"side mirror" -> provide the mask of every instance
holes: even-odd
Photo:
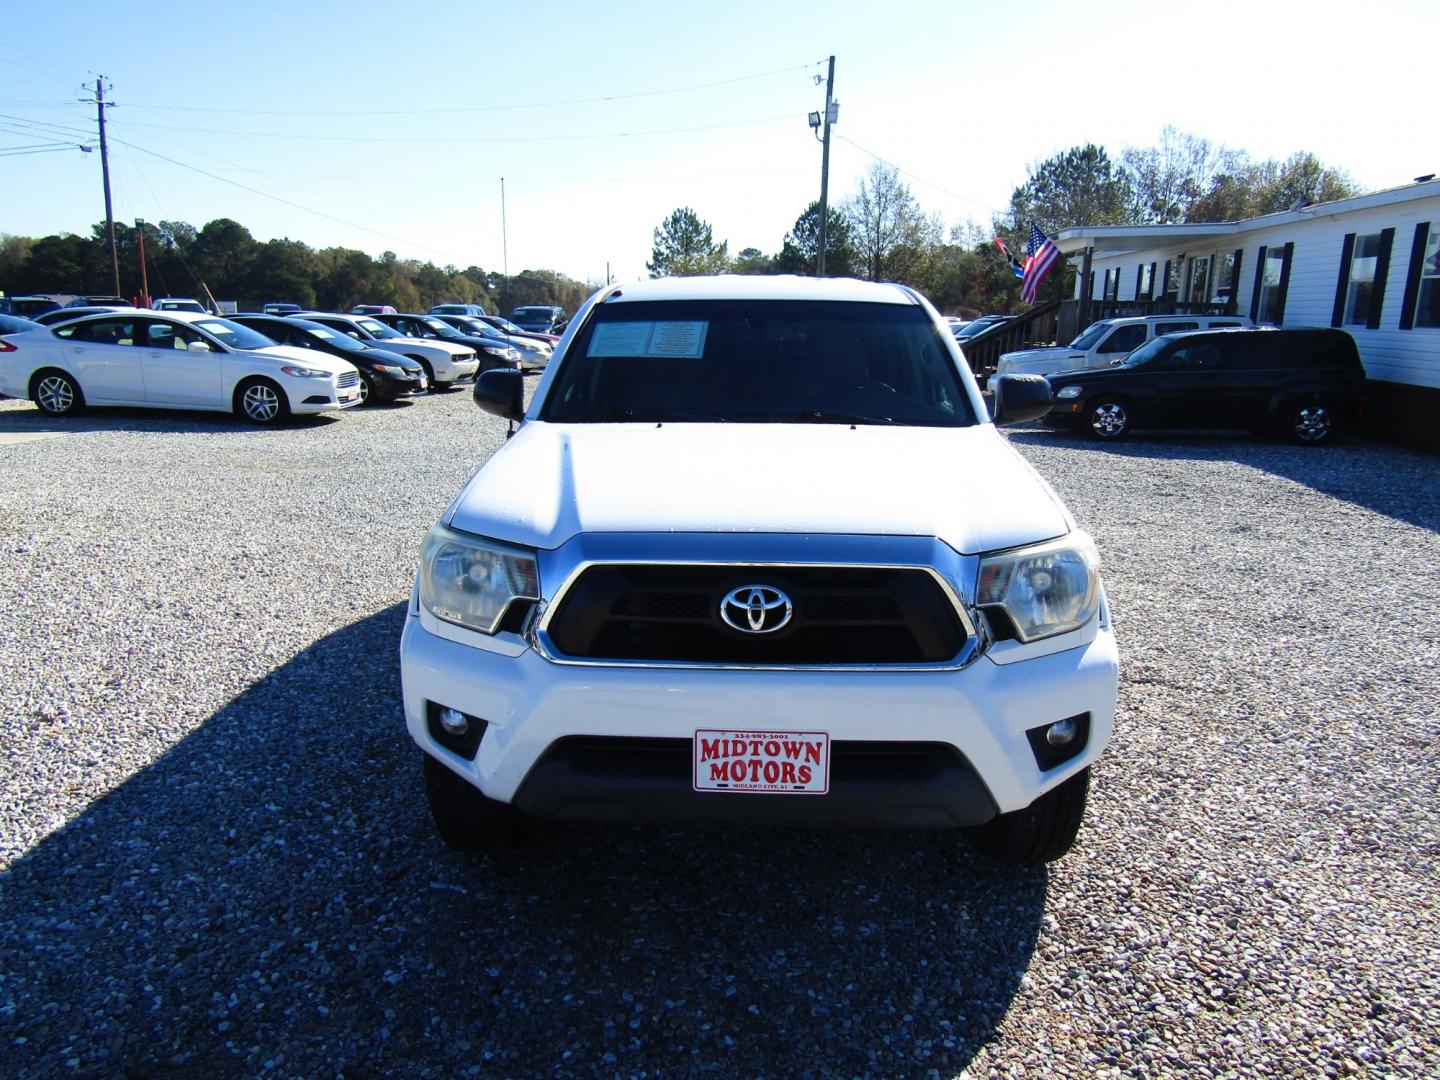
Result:
[[[187,351],[202,353],[208,353],[212,351],[209,343],[203,340],[198,340],[188,343]]]
[[[1052,391],[1049,383],[1043,376],[1007,374],[999,377],[995,396],[994,421],[997,425],[1018,423],[1040,418],[1049,412],[1053,403]]]
[[[348,336],[358,341],[362,340],[360,333],[357,331],[352,330],[347,332]]]
[[[476,404],[486,411],[511,421],[521,421],[525,414],[523,373],[513,368],[495,368],[481,373],[475,384],[473,395]]]

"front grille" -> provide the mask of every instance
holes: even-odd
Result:
[[[561,600],[547,628],[552,642],[566,657],[579,659],[768,665],[837,665],[937,663],[954,659],[966,643],[966,631],[944,589],[924,570],[864,567],[774,567],[604,565],[587,568]],[[794,606],[790,623],[770,633],[747,633],[729,626],[721,617],[721,603],[731,590],[759,584],[784,592]]]
[[[351,371],[340,374],[337,377],[336,384],[338,388],[345,388],[354,386],[358,384],[360,378],[357,372]]]
[[[606,736],[569,736],[556,741],[546,750],[545,759],[563,758],[581,776],[632,779],[669,779],[688,783],[692,775],[693,748],[691,739]],[[943,743],[921,742],[835,740],[831,745],[831,783],[868,782],[919,783],[935,779],[948,767],[966,762],[955,746]]]

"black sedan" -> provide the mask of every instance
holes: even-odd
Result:
[[[501,336],[493,337],[464,333],[437,316],[408,313],[394,314],[377,314],[370,317],[391,327],[405,336],[421,339],[433,339],[473,348],[479,360],[479,372],[503,367],[521,368],[521,353]]]
[[[329,353],[351,363],[361,374],[361,405],[424,394],[427,388],[427,378],[422,367],[407,357],[386,350],[374,348],[321,324],[305,320],[274,315],[241,314],[231,319],[282,344]]]

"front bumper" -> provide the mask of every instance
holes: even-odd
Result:
[[[476,359],[467,361],[452,361],[448,365],[435,367],[435,384],[440,385],[457,385],[473,381],[477,378],[480,368],[480,360]]]
[[[1110,738],[1118,677],[1115,641],[1107,617],[1081,645],[1016,661],[997,649],[958,669],[842,671],[571,665],[545,659],[516,634],[469,635],[469,645],[412,602],[400,647],[406,725],[416,744],[491,797],[543,816],[615,820],[760,821],[818,824],[965,825],[1025,806],[1098,758]],[[691,792],[688,755],[679,774],[673,762],[662,775],[646,777],[627,767],[600,773],[575,763],[566,739],[642,739],[672,756],[701,729],[737,729],[829,732],[839,769],[841,745],[880,743],[948,747],[952,761],[898,779],[862,769],[849,779],[835,771],[828,795],[786,795]],[[1088,738],[1077,755],[1052,769],[1041,769],[1026,732],[1078,714],[1088,714]],[[486,727],[473,758],[449,750],[431,733],[430,703],[484,720]]]

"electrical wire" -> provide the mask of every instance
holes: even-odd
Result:
[[[222,114],[334,117],[345,116],[375,117],[384,116],[448,115],[563,107],[586,104],[603,103],[690,92],[735,84],[808,69],[823,61],[797,66],[793,65],[768,71],[687,86],[597,97],[515,104],[434,109],[298,111],[294,110],[218,109],[189,106],[173,106],[126,102],[127,108]]]
[[[407,239],[378,231],[272,194],[211,172],[128,141],[112,137],[112,141],[177,166],[268,199],[360,231],[444,257],[451,262],[456,261],[453,254],[419,244]]]
[[[875,160],[918,182],[959,200],[978,206],[995,214],[1003,214],[1007,212],[983,202],[950,190],[932,182],[882,157],[843,135],[832,130],[832,135],[854,147]]]
[[[526,143],[636,137],[677,134],[724,129],[795,120],[792,112],[782,115],[709,125],[624,132],[535,136],[483,137],[458,136],[451,133],[434,136],[323,135],[310,133],[289,133],[153,124],[131,121],[127,122],[127,127],[157,130],[308,141],[387,143],[438,143],[455,144]]]

